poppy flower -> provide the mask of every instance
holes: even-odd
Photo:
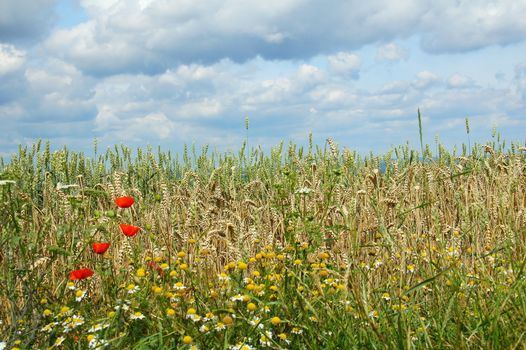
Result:
[[[108,249],[110,245],[110,243],[108,242],[100,243],[102,242],[96,242],[92,243],[92,248],[95,254],[104,254]]]
[[[115,203],[118,207],[123,208],[127,208],[131,207],[134,203],[134,198],[129,196],[123,196],[115,199]]]
[[[88,268],[81,268],[83,269],[78,269],[71,272],[69,276],[69,279],[72,280],[80,280],[85,279],[92,276],[94,274],[93,270],[92,270]]]
[[[121,231],[127,236],[130,237],[136,235],[139,231],[140,229],[141,228],[136,226],[124,224],[120,224]]]

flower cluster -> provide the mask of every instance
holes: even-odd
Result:
[[[70,272],[69,277],[70,281],[78,280],[82,280],[93,276],[94,272],[91,268],[80,268]],[[115,199],[115,204],[120,208],[129,208],[133,205],[135,201],[133,197],[129,196],[122,196]],[[92,242],[92,251],[96,254],[104,254],[109,248],[111,244],[110,242]],[[140,227],[124,224],[120,224],[120,227],[123,234],[130,237],[136,235],[140,231]]]

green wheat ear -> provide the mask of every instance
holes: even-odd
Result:
[[[422,160],[424,156],[423,138],[422,127],[422,122],[420,108],[419,110],[419,107],[417,111],[418,115],[419,131],[420,143],[422,155]]]
[[[245,120],[245,129],[248,130],[249,128],[249,119],[248,115],[246,115]]]
[[[469,155],[471,155],[471,151],[470,136],[470,129],[469,120],[467,116],[465,119],[466,132],[467,132],[468,139]]]

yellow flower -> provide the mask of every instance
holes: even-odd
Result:
[[[301,265],[302,261],[299,259],[297,259],[293,261],[294,265]]]
[[[239,261],[237,265],[238,269],[241,270],[246,270],[248,266],[245,262],[241,261]]]
[[[281,319],[278,317],[276,316],[272,318],[270,322],[272,323],[272,325],[276,326],[280,324],[281,323]]]
[[[175,310],[171,308],[167,308],[166,311],[166,315],[170,317],[174,316],[175,314]]]
[[[227,315],[223,317],[222,322],[226,325],[231,325],[234,321],[232,317],[228,315]]]
[[[182,251],[178,252],[177,256],[180,258],[182,258],[186,256],[186,253]]]
[[[48,316],[52,315],[52,311],[48,309],[46,309],[43,311],[43,315],[46,316]]]
[[[250,311],[255,311],[257,308],[256,304],[252,303],[248,303],[247,305],[247,309]]]
[[[176,277],[178,275],[177,271],[173,270],[171,270],[169,275],[171,276],[169,277]]]
[[[181,270],[185,270],[189,267],[188,266],[186,263],[181,263],[183,264],[179,264],[181,265],[179,266]]]
[[[190,244],[195,244],[196,242],[196,240],[194,239],[189,239],[188,242]]]
[[[157,286],[153,286],[155,287],[152,287],[152,291],[156,294],[160,294],[162,292],[162,288]]]
[[[136,276],[139,277],[144,277],[146,274],[145,269],[141,268],[139,268],[136,273]]]
[[[44,298],[40,300],[40,304],[42,305],[47,304],[48,300],[47,302],[47,299]]]
[[[277,336],[282,340],[286,340],[287,339],[287,335],[285,333],[281,333]]]
[[[193,340],[193,338],[192,337],[187,335],[188,336],[184,336],[183,339],[183,343],[186,344],[191,344]]]
[[[317,259],[324,260],[329,258],[329,254],[326,252],[321,252],[319,253],[318,253],[317,257],[319,258]]]
[[[187,314],[194,315],[192,314],[196,314],[196,309],[194,308],[190,308],[187,310]]]
[[[96,337],[92,334],[89,334],[86,338],[88,342],[90,342]]]
[[[260,276],[260,272],[256,270],[252,272],[253,277],[259,277]]]

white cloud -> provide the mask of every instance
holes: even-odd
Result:
[[[358,77],[359,69],[361,64],[361,60],[358,55],[344,52],[340,52],[335,55],[328,56],[328,62],[330,67],[335,73],[350,76],[357,78]]]
[[[373,0],[368,2],[329,0],[323,3],[305,0],[274,0],[260,4],[237,0],[178,1],[114,0],[110,1],[86,0],[81,2],[91,17],[89,21],[68,29],[56,30],[46,42],[48,53],[74,63],[78,68],[95,75],[109,75],[119,73],[136,73],[157,74],[180,64],[211,63],[227,58],[236,62],[244,62],[259,56],[265,59],[306,59],[316,56],[356,50],[368,44],[389,42],[378,49],[378,59],[392,61],[406,59],[409,51],[394,44],[393,40],[416,36],[422,37],[422,47],[429,52],[462,52],[493,45],[506,45],[526,40],[526,1],[504,0],[499,2],[446,0],[438,2]]]
[[[421,89],[426,89],[438,83],[439,81],[439,77],[433,73],[429,71],[422,71],[418,73],[417,72],[416,78],[413,82],[413,86],[416,88]]]
[[[422,46],[426,51],[439,53],[448,52],[460,52],[478,49],[493,45],[508,45],[526,40],[526,23],[524,19],[526,15],[526,1],[507,0],[491,1],[483,0],[463,1],[445,0],[447,1],[431,2],[427,12],[423,14],[420,28],[425,34],[422,38]]]
[[[324,79],[324,75],[322,71],[317,67],[312,65],[306,64],[301,64],[297,71],[297,79],[302,82],[306,84],[315,84],[320,82]]]
[[[447,84],[449,88],[464,88],[472,86],[474,83],[473,79],[467,76],[457,73],[453,73],[447,80]]]
[[[1,75],[13,72],[19,69],[25,63],[26,53],[22,50],[17,49],[15,46],[8,44],[4,44],[0,43],[0,75]]]
[[[172,133],[174,129],[174,123],[168,119],[166,114],[157,112],[159,113],[151,113],[143,117],[138,118],[128,125],[126,131],[142,139],[146,136],[152,136],[157,137],[161,139],[165,139],[169,137]]]
[[[394,62],[407,59],[409,55],[407,50],[399,46],[394,43],[390,43],[388,44],[382,45],[378,47],[376,56],[378,60],[381,60]]]

